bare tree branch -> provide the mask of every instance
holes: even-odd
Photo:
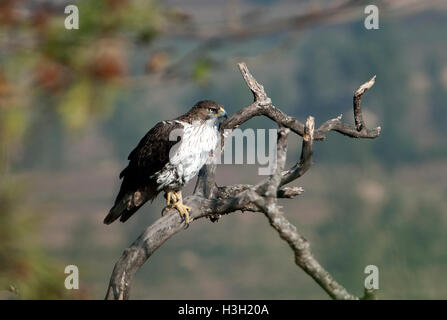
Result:
[[[271,225],[288,244],[294,252],[296,264],[308,274],[334,299],[358,299],[337,282],[333,278],[319,263],[311,253],[308,242],[286,218],[277,205],[277,198],[294,198],[303,192],[302,187],[283,187],[302,176],[312,165],[313,140],[323,140],[328,132],[336,131],[350,137],[363,138],[376,138],[380,132],[380,127],[371,130],[367,128],[362,116],[361,105],[361,97],[374,83],[375,77],[361,86],[354,94],[354,111],[355,127],[341,122],[341,116],[327,121],[315,131],[313,117],[308,117],[305,125],[275,107],[262,86],[253,76],[244,63],[238,63],[239,68],[246,83],[254,96],[254,102],[240,110],[223,123],[220,128],[223,140],[231,135],[232,130],[253,117],[263,115],[275,121],[279,126],[277,142],[276,165],[275,171],[271,176],[255,185],[242,184],[226,186],[217,186],[215,182],[216,164],[205,165],[200,171],[193,195],[187,197],[183,200],[191,209],[190,218],[191,222],[206,216],[214,221],[222,215],[243,211],[262,212],[267,217]],[[139,269],[163,243],[184,228],[184,224],[175,209],[169,211],[146,229],[130,247],[125,250],[122,256],[116,264],[112,273],[106,299],[128,299],[130,295],[131,282],[134,275]],[[287,138],[289,130],[303,137],[300,161],[288,170],[284,170],[287,151]]]
[[[306,122],[306,127],[305,125],[304,131],[302,149],[300,160],[295,166],[287,171],[282,173],[282,179],[280,185],[284,185],[302,176],[310,167],[312,163],[313,146],[314,132],[314,117],[309,117]]]
[[[225,121],[222,125],[222,130],[231,130],[236,128],[251,118],[255,116],[263,115],[271,119],[280,125],[288,128],[300,136],[304,136],[304,124],[295,118],[286,114],[274,106],[271,101],[265,93],[263,88],[251,75],[245,63],[239,63],[238,65],[244,78],[248,77],[250,81],[246,81],[255,98],[255,102],[241,110]],[[381,128],[377,127],[373,129],[367,129],[364,122],[360,130],[353,126],[342,122],[341,116],[327,121],[314,132],[314,140],[324,140],[328,132],[335,131],[347,136],[357,138],[376,138],[380,133]],[[364,84],[356,91],[354,99],[354,115],[355,119],[362,119],[362,113],[360,105],[361,99],[363,95],[374,83],[375,75],[371,80]]]
[[[359,88],[355,93],[353,98],[354,114],[354,118],[357,131],[362,131],[362,130],[365,126],[361,110],[361,99],[364,93],[374,85],[376,76],[373,76],[369,81],[365,83],[361,86]]]
[[[271,225],[278,233],[281,238],[288,243],[295,255],[295,263],[308,274],[334,299],[359,299],[346,291],[346,289],[334,280],[330,274],[324,269],[314,257],[310,250],[309,242],[299,233],[294,225],[290,223],[280,211],[276,203],[276,196],[267,196],[266,205],[260,206],[268,219]],[[296,172],[300,172],[300,166],[298,166],[285,176],[281,173],[285,160],[285,156],[284,147],[278,142],[278,157],[282,157],[277,161],[282,164],[269,182],[271,191],[275,191],[282,182],[298,177]],[[302,151],[300,163],[304,164],[312,162],[308,158],[312,157],[312,145],[314,129],[314,117],[309,117],[306,122],[305,126]]]

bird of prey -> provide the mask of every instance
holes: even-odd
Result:
[[[209,158],[217,146],[219,139],[219,126],[222,120],[227,118],[226,113],[222,105],[210,100],[204,100],[197,103],[185,114],[172,120],[159,122],[151,129],[147,133],[128,157],[129,163],[119,176],[122,181],[120,189],[113,206],[104,220],[104,224],[109,224],[119,218],[123,223],[127,220],[142,206],[149,200],[155,199],[158,194],[163,191],[166,198],[166,208],[173,208],[177,209],[182,219],[189,225],[189,214],[190,208],[182,203],[181,188],[196,175]]]

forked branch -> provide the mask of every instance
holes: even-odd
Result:
[[[314,141],[324,139],[328,132],[335,131],[350,137],[361,138],[376,138],[380,133],[380,127],[368,130],[362,116],[361,100],[364,93],[373,86],[375,77],[361,86],[354,94],[354,116],[355,126],[343,123],[340,116],[325,122],[315,131],[313,117],[309,117],[304,124],[275,107],[262,86],[253,76],[244,63],[238,63],[239,68],[246,83],[254,96],[254,102],[233,115],[221,125],[223,141],[230,136],[232,131],[243,123],[255,116],[266,116],[278,124],[277,154],[275,172],[266,179],[255,185],[242,184],[226,186],[217,186],[215,182],[216,164],[206,165],[201,169],[193,195],[186,197],[183,201],[192,208],[190,215],[191,222],[204,217],[210,218],[214,221],[223,215],[243,211],[261,212],[266,216],[271,225],[294,252],[296,264],[309,275],[334,299],[358,299],[337,282],[333,278],[319,263],[311,253],[309,243],[286,218],[277,205],[277,198],[294,198],[302,193],[303,189],[299,187],[284,187],[300,177],[311,167]],[[184,223],[175,210],[170,210],[146,229],[123,254],[114,267],[105,299],[129,299],[131,283],[134,275],[139,269],[161,245],[175,234],[184,229]],[[287,136],[290,130],[303,138],[300,160],[292,168],[285,170],[287,147]]]

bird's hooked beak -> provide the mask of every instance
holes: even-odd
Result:
[[[222,106],[220,106],[218,114],[218,117],[223,120],[226,120],[228,118],[227,114],[225,110]]]

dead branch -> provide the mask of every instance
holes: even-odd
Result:
[[[239,68],[246,83],[254,96],[254,102],[233,115],[221,125],[221,133],[224,138],[228,138],[233,130],[254,116],[265,116],[276,122],[279,126],[277,144],[276,170],[271,176],[255,185],[242,184],[227,186],[217,186],[215,182],[216,164],[205,165],[200,172],[193,195],[186,197],[183,201],[192,208],[190,216],[192,222],[200,218],[207,217],[215,220],[224,215],[242,211],[261,212],[266,216],[270,224],[294,252],[296,264],[309,275],[334,299],[358,299],[337,282],[333,278],[319,263],[311,253],[309,243],[286,218],[277,205],[277,198],[293,198],[303,193],[303,188],[283,186],[301,177],[310,167],[312,163],[313,144],[314,140],[323,140],[328,132],[335,131],[350,137],[361,138],[376,138],[380,132],[380,127],[368,130],[362,116],[361,99],[366,90],[373,86],[375,77],[361,86],[354,94],[354,114],[355,126],[343,123],[340,116],[327,121],[315,131],[313,117],[309,117],[305,124],[276,108],[260,83],[253,77],[244,63],[238,63]],[[135,273],[165,241],[184,229],[184,224],[176,211],[170,210],[146,229],[124,253],[114,267],[105,299],[128,299],[130,295],[131,282]],[[285,171],[287,147],[287,137],[289,130],[303,137],[300,161],[291,168]]]

